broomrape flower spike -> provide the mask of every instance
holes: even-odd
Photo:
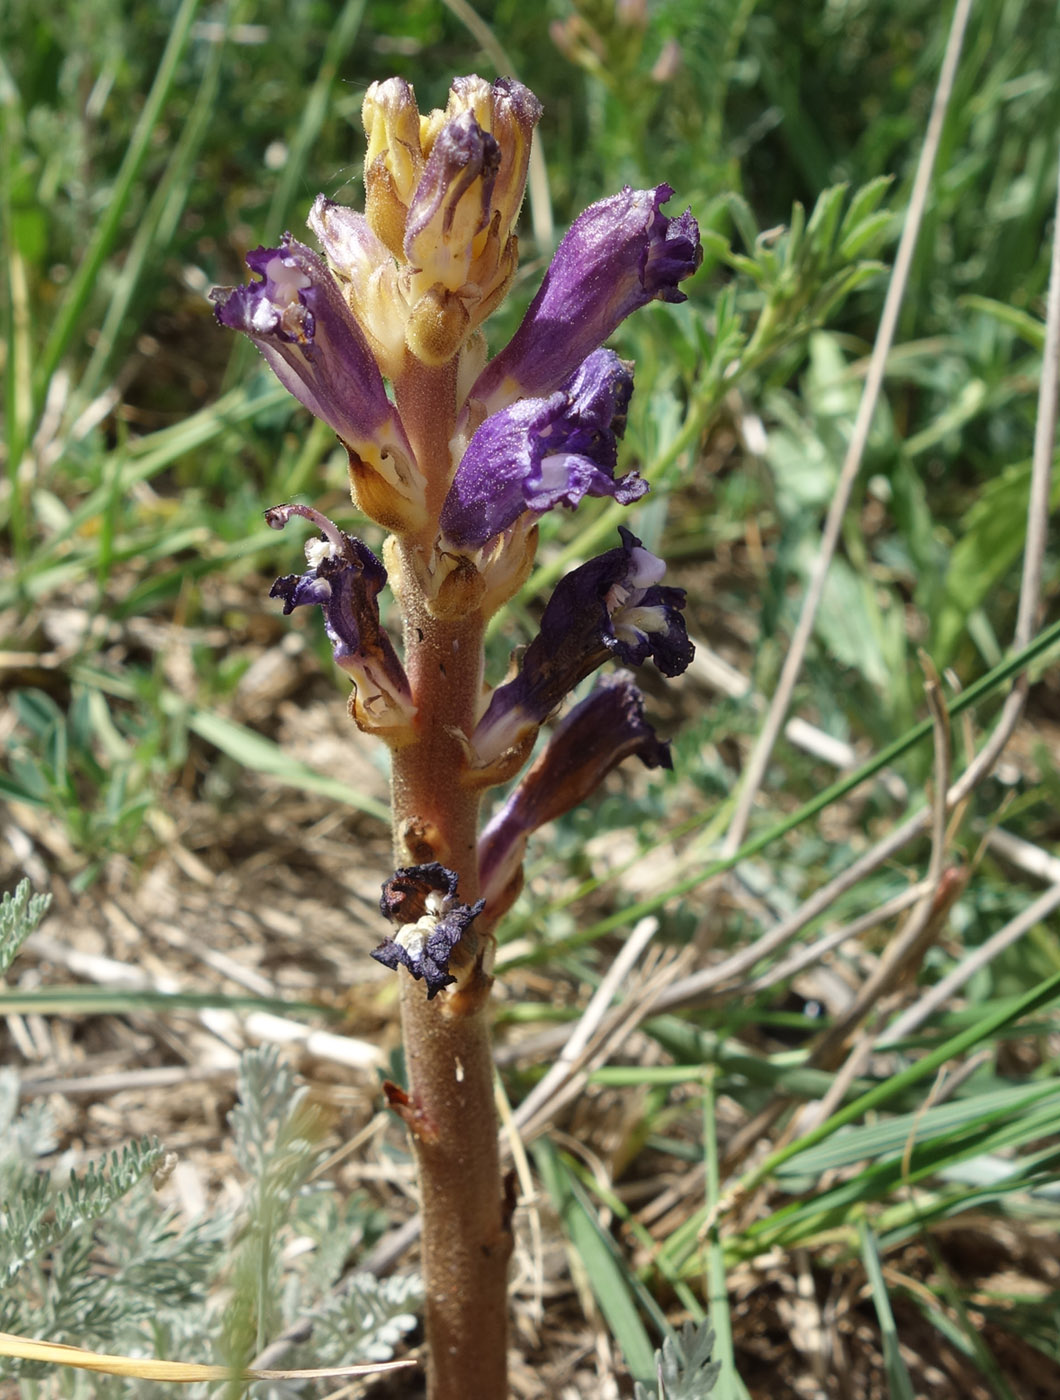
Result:
[[[248,335],[292,395],[334,431],[347,452],[353,502],[389,532],[382,558],[312,507],[286,503],[266,513],[275,529],[301,516],[318,531],[305,547],[307,567],[273,584],[285,611],[319,605],[335,661],[353,682],[350,715],[391,749],[395,873],[384,884],[381,908],[392,929],[371,955],[396,974],[409,1085],[387,1091],[411,1133],[421,1180],[429,1400],[504,1400],[510,1202],[501,1186],[487,1013],[495,925],[519,893],[528,836],[587,797],[621,761],[635,754],[648,767],[669,767],[669,751],[645,718],[642,697],[628,671],[604,677],[567,717],[479,836],[483,791],[519,776],[542,726],[578,684],[611,659],[632,668],[651,660],[665,676],[679,676],[693,656],[683,619],[684,592],[664,584],[664,563],[625,528],[616,547],[582,564],[558,584],[511,678],[491,689],[483,679],[485,629],[491,615],[520,588],[533,566],[540,516],[595,495],[633,506],[649,486],[618,463],[634,369],[603,344],[626,316],[653,300],[682,301],[680,285],[700,264],[699,230],[690,211],[667,217],[671,186],[622,190],[599,201],[573,222],[513,339],[488,361],[483,323],[507,293],[518,263],[517,222],[540,104],[518,81],[456,78],[444,108],[421,116],[410,84],[396,77],[370,86],[365,97],[364,213],[319,196],[308,218],[324,256],[288,235],[247,255],[252,281],[213,292],[218,322]],[[401,654],[382,625],[378,597],[389,582],[404,622]]]

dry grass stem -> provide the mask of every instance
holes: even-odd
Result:
[[[1038,924],[1044,921],[1060,904],[1060,884],[1056,884],[1044,892],[1018,915],[1007,923],[980,946],[969,953],[947,974],[923,994],[921,998],[890,1025],[878,1039],[881,1046],[894,1044],[919,1029],[932,1014],[943,1006],[963,988],[970,979]]]

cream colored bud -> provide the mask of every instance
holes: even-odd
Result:
[[[372,229],[395,257],[401,257],[407,211],[422,174],[424,159],[420,143],[420,119],[412,87],[402,79],[393,78],[369,86],[362,109],[362,120],[367,140],[364,168],[366,192],[365,214]]]
[[[461,348],[470,330],[469,314],[461,298],[440,285],[435,285],[412,306],[406,329],[406,344],[410,353],[423,364],[437,366],[448,363]]]
[[[420,118],[413,89],[405,80],[395,77],[382,82],[375,82],[368,88],[362,108],[362,120],[367,140],[365,159],[366,172],[380,157],[385,159],[393,181],[395,195],[406,205],[410,202],[422,171],[424,159],[420,141]]]

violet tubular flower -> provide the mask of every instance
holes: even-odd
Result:
[[[522,861],[530,834],[583,802],[623,760],[635,754],[647,768],[672,768],[668,743],[659,740],[644,716],[643,698],[627,670],[601,677],[590,695],[564,716],[544,749],[482,832],[479,843],[479,877],[490,924],[507,912],[522,886]]]
[[[299,504],[286,504],[266,511],[266,522],[273,528],[282,529],[294,514],[316,523],[322,535],[304,547],[309,568],[305,574],[284,576],[274,583],[269,596],[282,598],[286,615],[299,606],[319,604],[324,614],[325,628],[336,662],[352,679],[355,687],[350,704],[351,714],[362,730],[380,735],[392,744],[408,741],[414,709],[405,672],[381,623],[377,598],[387,576],[383,564],[365,544],[340,530],[321,513]]]
[[[403,426],[388,398],[380,370],[367,341],[326,264],[318,255],[286,234],[278,249],[260,247],[247,255],[247,264],[261,279],[245,286],[214,289],[215,313],[220,324],[247,333],[286,389],[337,434],[350,454],[351,477],[359,506],[388,528],[417,529],[425,519],[423,488]]]
[[[688,668],[694,653],[681,614],[685,604],[684,590],[660,585],[666,566],[628,530],[620,526],[622,544],[577,568],[558,583],[543,614],[539,633],[525,651],[517,677],[495,691],[470,740],[475,762],[487,782],[503,781],[495,765],[521,747],[575,686],[611,657],[633,667],[651,658],[664,676],[676,676]]]
[[[559,505],[572,510],[585,495],[613,497],[625,506],[640,498],[649,487],[635,472],[616,478],[618,448],[633,387],[632,367],[609,350],[601,349],[591,353],[560,389],[544,398],[522,399],[487,418],[472,438],[462,458],[440,515],[443,538],[457,548],[476,549],[514,524],[525,511],[537,516]]]
[[[668,220],[660,210],[674,192],[668,184],[661,184],[651,191],[628,188],[589,207],[573,224],[559,246],[539,290],[512,340],[486,367],[471,390],[470,398],[484,403],[487,412],[495,412],[520,396],[541,396],[561,385],[593,349],[601,345],[630,313],[654,299],[677,302],[687,299],[677,285],[696,270],[702,258],[698,226],[690,211]]]
[[[464,941],[474,920],[484,909],[484,899],[470,906],[460,903],[457,896],[458,876],[452,871],[435,862],[417,866],[399,868],[383,885],[380,910],[398,930],[373,950],[371,956],[392,971],[404,966],[415,979],[425,981],[428,1001],[460,979],[450,968],[451,961],[457,963],[457,947]],[[472,965],[472,958],[459,959],[462,971]]]

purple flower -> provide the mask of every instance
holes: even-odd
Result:
[[[325,263],[314,252],[287,235],[278,249],[260,247],[247,255],[247,264],[262,279],[241,287],[213,289],[217,320],[223,325],[247,333],[288,391],[336,432],[351,454],[351,472],[360,469],[358,501],[369,514],[391,528],[418,528],[423,519],[422,486],[402,424],[387,396],[381,373],[366,340]],[[379,493],[365,486],[364,474],[380,478],[393,500],[377,499]]]
[[[459,980],[449,970],[450,959],[484,905],[481,899],[471,906],[459,903],[457,896],[458,877],[454,872],[436,863],[400,868],[384,883],[380,904],[381,911],[399,930],[373,950],[371,956],[393,970],[405,965],[414,978],[425,980],[428,1001],[445,987]]]
[[[675,677],[687,668],[694,653],[681,614],[686,597],[682,589],[660,586],[666,566],[629,531],[620,526],[621,545],[581,565],[558,583],[543,614],[539,634],[527,647],[517,677],[496,690],[471,739],[477,766],[488,769],[529,735],[560,703],[573,687],[611,657],[633,667],[651,657],[662,674]]]
[[[479,842],[479,874],[491,922],[500,917],[514,901],[521,886],[521,867],[529,835],[585,800],[623,759],[636,754],[647,767],[672,767],[668,744],[659,740],[643,715],[643,698],[627,671],[600,678],[591,694],[564,717],[541,754],[482,832]]]
[[[677,284],[693,273],[702,261],[698,226],[690,211],[669,220],[659,210],[674,192],[669,185],[661,184],[653,190],[624,190],[589,207],[573,224],[558,248],[542,284],[514,338],[484,369],[470,394],[493,412],[521,396],[543,396],[564,382],[592,350],[602,344],[628,314],[652,300],[684,301]]]
[[[478,548],[513,524],[524,512],[541,513],[561,504],[572,510],[585,495],[614,497],[625,506],[646,493],[649,485],[634,473],[616,480],[617,442],[625,428],[626,413],[633,386],[631,367],[608,349],[591,353],[560,390],[542,398],[524,399],[490,416],[471,438],[442,509],[441,528],[446,539],[461,548]]]
[[[298,606],[319,604],[324,614],[325,628],[337,664],[353,679],[356,688],[350,709],[360,728],[398,743],[408,738],[414,709],[407,677],[380,620],[377,597],[387,577],[383,564],[365,544],[339,530],[328,518],[306,506],[289,503],[266,511],[266,522],[275,529],[282,529],[294,514],[310,520],[321,530],[321,538],[306,543],[307,573],[277,579],[269,596],[283,598],[285,615]]]

